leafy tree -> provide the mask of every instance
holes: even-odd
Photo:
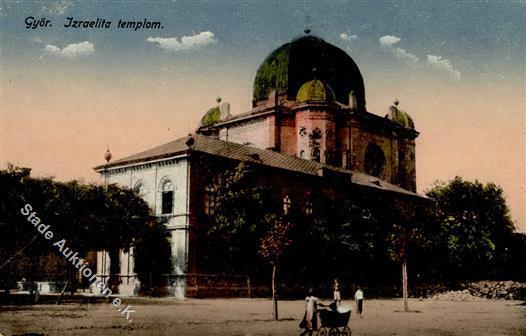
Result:
[[[270,191],[267,187],[255,183],[255,172],[244,163],[240,163],[236,168],[221,174],[215,186],[217,193],[217,202],[214,212],[214,216],[212,225],[204,229],[209,243],[213,245],[208,251],[214,251],[213,255],[209,255],[208,259],[216,268],[233,272],[255,271],[260,264],[258,260],[258,248],[260,240],[273,222],[273,217],[279,213]]]
[[[384,242],[387,232],[387,228],[381,217],[382,210],[377,208],[378,204],[386,201],[379,197],[370,197],[359,195],[362,197],[350,197],[342,202],[335,203],[337,208],[330,212],[337,214],[338,218],[334,219],[330,218],[333,223],[332,228],[329,222],[329,227],[333,235],[331,244],[333,247],[332,253],[341,259],[336,262],[335,267],[347,264],[353,274],[352,278],[356,281],[364,281],[375,277],[374,270],[374,266],[378,266],[383,263],[386,258],[385,250],[386,246]]]
[[[428,196],[436,200],[437,206],[436,216],[441,228],[437,241],[441,248],[445,252],[446,268],[451,270],[449,275],[457,277],[468,278],[486,276],[496,272],[499,266],[506,263],[506,250],[512,238],[514,227],[503,194],[503,189],[492,183],[484,185],[478,181],[472,182],[463,180],[460,176],[446,183],[439,183],[427,192]]]
[[[352,194],[342,199],[321,199],[317,201],[321,210],[315,213],[311,223],[300,221],[301,225],[305,230],[299,239],[295,238],[291,250],[300,248],[297,244],[299,240],[301,248],[307,244],[302,241],[308,241],[308,258],[302,261],[307,263],[311,275],[320,275],[324,278],[316,280],[329,284],[333,279],[338,278],[344,283],[366,283],[373,287],[378,287],[391,281],[390,271],[394,266],[387,253],[387,237],[390,227],[384,215],[386,204],[389,200],[378,194],[368,194],[353,190]]]
[[[389,246],[388,251],[391,258],[395,261],[401,263],[402,269],[402,283],[404,307],[405,312],[409,311],[408,300],[408,279],[407,266],[409,257],[415,250],[420,249],[430,244],[425,235],[425,228],[422,224],[423,217],[418,214],[419,208],[415,203],[395,200],[393,204],[388,212],[392,227],[391,231],[388,237]]]
[[[526,267],[520,267],[526,259],[526,234],[515,232],[511,238],[510,242],[507,247],[504,248],[505,253],[504,258],[505,256],[507,263],[503,266],[503,271],[507,275],[514,278],[521,280],[526,280]]]
[[[257,259],[258,255],[272,266],[272,294],[274,319],[278,319],[278,314],[276,286],[276,273],[284,251],[291,243],[289,236],[292,226],[291,215],[282,215],[279,206],[280,202],[274,197],[269,186],[262,185],[255,177],[256,173],[244,163],[240,163],[235,169],[228,171],[221,175],[216,186],[218,194],[218,200],[214,213],[214,222],[208,229],[208,240],[211,245],[210,250],[219,255],[224,263],[223,269],[242,271],[256,271],[261,264]]]
[[[157,294],[164,294],[162,291],[167,283],[166,274],[171,274],[173,270],[170,241],[171,235],[165,224],[161,221],[152,217],[149,222],[142,230],[141,237],[134,242],[134,259],[135,271],[141,284],[140,293]]]
[[[272,291],[273,311],[273,315],[276,320],[278,320],[278,305],[276,291],[276,274],[279,262],[286,248],[290,245],[291,241],[288,235],[290,230],[291,225],[290,223],[286,223],[280,218],[272,214],[271,213],[266,221],[272,223],[270,227],[261,240],[259,251],[260,256],[272,266]]]
[[[16,280],[27,275],[29,280],[33,280],[37,273],[36,267],[40,257],[55,253],[49,242],[38,238],[39,236],[19,211],[26,204],[31,204],[38,217],[54,231],[54,238],[67,239],[67,244],[82,255],[94,250],[108,250],[112,259],[112,273],[118,274],[118,249],[128,249],[139,236],[149,219],[149,210],[147,204],[131,190],[111,185],[106,188],[95,185],[84,185],[76,181],[66,182],[57,182],[50,178],[31,178],[27,169],[10,166],[7,170],[0,171],[0,232],[4,242],[0,248],[0,266],[10,270],[11,278],[3,280],[5,289],[11,287]],[[75,272],[69,272],[71,265],[64,261],[70,282],[75,279]],[[115,287],[118,279],[114,278],[110,282]]]
[[[88,240],[86,242],[91,250],[103,250],[107,251],[110,258],[110,276],[108,283],[111,287],[112,291],[117,291],[119,283],[118,273],[120,273],[119,252],[121,249],[127,251],[133,244],[135,240],[141,238],[141,234],[145,233],[144,229],[150,221],[149,207],[143,199],[136,195],[134,191],[111,184],[106,187],[100,186],[89,186],[81,203],[85,218],[82,226],[91,228],[87,233]]]
[[[35,186],[33,180],[29,178],[30,169],[21,168],[10,165],[9,164],[7,170],[0,170],[0,235],[2,238],[2,244],[0,244],[0,268],[1,272],[0,283],[6,292],[9,288],[13,288],[15,283],[23,277],[32,282],[38,274],[37,269],[38,265],[36,258],[29,258],[26,256],[43,255],[48,254],[50,250],[49,245],[40,238],[40,234],[34,231],[24,215],[20,214],[20,209],[33,197]]]

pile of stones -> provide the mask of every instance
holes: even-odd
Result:
[[[498,299],[521,300],[526,300],[526,283],[517,282],[511,281],[481,281],[465,284],[466,288],[474,295],[490,299]]]
[[[431,298],[438,300],[465,301],[475,301],[485,299],[526,300],[526,283],[510,281],[480,281],[476,282],[469,282],[460,284],[460,290],[449,291],[435,294]]]
[[[455,291],[449,291],[433,295],[432,298],[433,300],[450,301],[479,301],[484,300],[483,298],[473,295],[468,291],[470,290],[459,290]]]

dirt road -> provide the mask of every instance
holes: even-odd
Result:
[[[136,311],[130,324],[109,304],[80,304],[17,306],[0,307],[0,333],[4,335],[88,335],[92,336],[157,335],[299,335],[300,331],[298,325],[303,313],[304,301],[281,301],[279,305],[281,321],[272,320],[271,301],[263,299],[229,299],[176,301],[172,299],[129,299]],[[369,300],[365,302],[363,319],[353,315],[350,324],[353,336],[393,335],[414,336],[426,335],[433,336],[472,336],[526,335],[526,306],[517,301],[497,301],[461,302],[422,300],[410,300],[410,307],[413,312],[400,312],[402,304],[401,300]],[[350,305],[351,301],[343,304]]]

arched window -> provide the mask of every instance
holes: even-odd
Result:
[[[173,211],[173,190],[174,190],[172,182],[169,180],[165,180],[162,185],[161,187],[162,197],[162,214],[171,214]]]
[[[204,212],[209,215],[214,215],[217,202],[217,193],[214,187],[210,186],[205,187],[204,202]]]
[[[147,190],[143,181],[140,181],[136,183],[133,189],[134,192],[141,197],[145,197],[147,193]]]
[[[305,159],[305,151],[303,150],[301,150],[299,156],[300,158]]]
[[[291,200],[289,196],[287,194],[283,199],[283,213],[286,215],[290,213],[291,205]]]
[[[320,157],[320,148],[316,147],[312,149],[312,160],[318,162],[320,162],[321,158]]]
[[[369,144],[366,149],[364,160],[364,164],[365,172],[370,175],[382,178],[384,173],[385,168],[386,160],[383,150],[379,146],[375,144]]]

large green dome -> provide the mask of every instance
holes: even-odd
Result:
[[[335,46],[330,44],[315,36],[305,35],[281,46],[268,55],[258,69],[253,86],[253,101],[258,102],[268,99],[270,93],[277,89],[279,94],[286,94],[290,99],[294,99],[300,87],[305,83],[313,79],[313,69],[316,69],[316,78],[327,83],[333,90],[337,101],[344,104],[349,104],[349,94],[352,90],[356,95],[359,110],[365,110],[365,93],[363,79],[358,66],[347,53]]]

